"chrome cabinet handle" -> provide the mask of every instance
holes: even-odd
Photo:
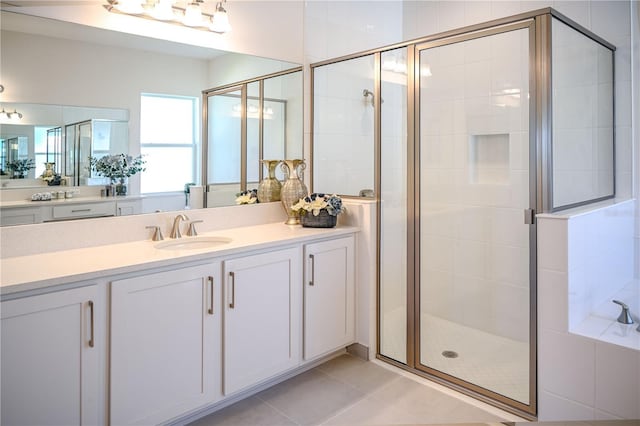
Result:
[[[82,209],[72,209],[71,211],[72,213],[85,212],[89,212],[92,210],[89,208],[86,208]]]
[[[89,347],[93,348],[94,346],[94,302],[90,300],[88,304],[90,311],[90,339],[88,343]]]
[[[235,307],[235,276],[234,272],[229,272],[230,277],[231,281],[231,301],[229,305],[229,308],[234,309]]]
[[[208,308],[208,313],[211,315],[215,314],[214,313],[214,277],[209,275],[208,279],[210,286],[211,295],[210,296],[210,302],[211,304],[209,310]]]
[[[309,256],[311,263],[311,278],[309,282],[310,287],[311,286],[314,286],[315,276],[315,259],[313,254],[309,255]]]

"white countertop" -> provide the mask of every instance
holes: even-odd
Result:
[[[289,226],[282,223],[273,223],[263,225],[235,228],[203,233],[199,236],[211,236],[231,238],[232,242],[214,247],[185,250],[176,250],[158,249],[153,246],[159,243],[148,240],[53,252],[8,258],[0,260],[0,297],[26,291],[45,291],[48,287],[81,281],[90,280],[106,276],[138,271],[154,267],[169,266],[186,262],[230,255],[249,250],[281,246],[287,244],[304,242],[320,238],[338,236],[358,232],[358,227],[342,226],[330,229],[306,228],[298,226]]]
[[[53,199],[46,201],[17,200],[9,201],[0,201],[0,208],[18,208],[40,206],[58,205],[71,204],[88,203],[111,202],[133,200],[141,199],[143,197],[139,196],[129,196],[107,197],[96,196],[64,198],[60,199]],[[41,191],[45,193],[49,191]]]

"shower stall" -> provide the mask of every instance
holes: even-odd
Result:
[[[613,46],[552,9],[544,9],[312,65],[312,189],[317,192],[337,192],[347,197],[373,193],[377,203],[378,278],[377,309],[377,357],[520,415],[536,416],[536,213],[549,212],[614,197],[614,189]]]

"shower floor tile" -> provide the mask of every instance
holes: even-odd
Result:
[[[428,314],[422,314],[421,333],[423,337],[421,343],[421,361],[425,365],[521,402],[528,403],[529,381],[529,343],[506,338],[469,327]],[[458,355],[454,359],[443,356],[444,351],[453,351]]]
[[[528,403],[529,381],[529,346],[527,342],[517,341],[469,327],[428,314],[421,314],[421,333],[423,337],[420,348],[422,364],[434,369],[448,374],[524,403]],[[381,324],[383,336],[389,336],[382,346],[382,353],[391,358],[404,361],[405,340],[394,336],[400,334],[397,330],[405,330],[406,312],[404,308],[398,308],[385,314]],[[448,358],[442,355],[446,351],[452,351],[457,354],[457,358]]]

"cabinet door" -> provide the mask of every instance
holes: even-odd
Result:
[[[304,311],[304,359],[309,360],[353,343],[355,339],[355,288],[354,265],[354,242],[353,237],[349,237],[305,245]]]
[[[299,247],[268,253],[244,257],[224,262],[225,284],[224,353],[224,393],[227,395],[252,385],[298,365],[300,361],[301,277],[301,255]]]
[[[7,208],[1,209],[0,218],[0,226],[16,225],[40,223],[43,221],[43,210],[47,209],[44,207],[29,207],[27,208]]]
[[[111,293],[112,304],[111,315],[111,423],[119,425],[130,424],[157,424],[218,399],[221,394],[220,383],[221,367],[221,316],[220,263],[214,263],[141,276],[112,282]]]
[[[95,317],[97,308],[102,309],[103,305],[98,303],[96,285],[81,288],[2,302],[1,307],[1,333],[2,337],[1,352],[1,423],[5,425],[73,425],[98,424],[99,379],[101,374],[98,363],[99,359],[95,336]]]
[[[138,214],[142,212],[141,204],[141,200],[137,200],[123,201],[117,200],[116,205],[116,216],[122,216]]]

